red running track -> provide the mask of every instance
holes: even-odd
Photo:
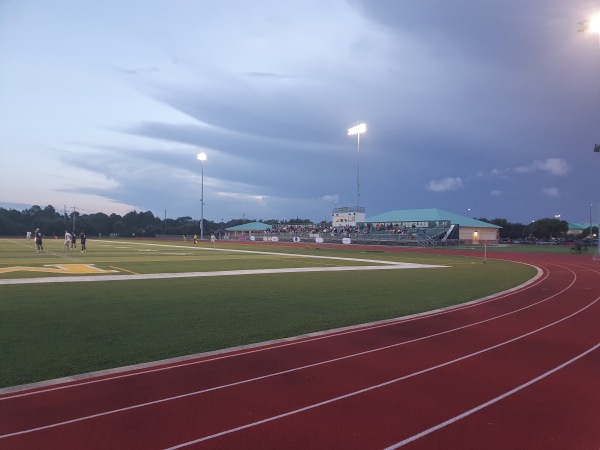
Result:
[[[21,449],[120,449],[186,448],[307,449],[314,448],[509,449],[600,449],[600,264],[580,256],[504,255],[539,266],[542,275],[528,286],[500,296],[445,311],[215,355],[184,362],[0,395],[0,448]]]

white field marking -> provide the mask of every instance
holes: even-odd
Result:
[[[62,263],[60,264],[44,264],[43,267],[25,266],[11,266],[0,268],[0,273],[23,272],[43,272],[47,273],[74,274],[102,274],[119,272],[114,270],[104,270],[96,267],[95,264]]]
[[[194,247],[194,249],[212,251],[217,251],[233,253],[246,253],[264,255],[271,255],[290,258],[307,258],[359,262],[383,265],[385,266],[345,266],[297,268],[269,269],[226,271],[202,272],[170,273],[144,274],[129,275],[82,277],[40,278],[12,279],[0,280],[0,285],[7,284],[9,285],[35,283],[87,282],[102,281],[119,281],[149,279],[158,279],[204,277],[262,274],[288,273],[307,272],[334,271],[397,269],[438,268],[444,268],[450,266],[407,263],[367,259],[312,255],[292,254],[273,252],[267,252],[246,250]],[[146,245],[182,249],[177,245],[140,243],[132,243],[129,245]],[[139,250],[143,251],[158,251],[156,250]]]
[[[8,394],[15,392],[14,388],[23,389],[40,389],[0,398],[0,401],[21,397],[36,395],[54,391],[72,388],[157,372],[197,365],[225,359],[278,349],[285,347],[357,333],[363,332],[454,312],[482,305],[492,301],[496,301],[520,291],[527,289],[547,278],[548,274],[542,277],[541,270],[537,276],[523,285],[503,292],[459,305],[442,308],[432,311],[416,314],[398,319],[390,319],[372,323],[309,334],[304,337],[295,337],[274,341],[258,343],[232,349],[230,348],[216,351],[211,353],[160,361],[160,367],[154,362],[140,364],[119,369],[112,369],[81,375],[87,378],[102,376],[106,378],[88,380],[81,381],[81,378],[71,376],[50,381],[54,384],[63,383],[71,383],[55,387],[48,387],[48,381],[26,385],[0,389],[0,394]],[[496,319],[524,310],[551,299],[570,288],[574,281],[562,291],[525,307],[475,323],[443,332],[392,345],[388,347],[403,345],[448,333]],[[114,370],[127,371],[137,370],[133,373],[124,373],[116,376]],[[183,363],[179,363],[183,360],[195,359],[207,356],[207,358]],[[360,355],[360,353],[348,355],[347,358]],[[298,367],[292,370],[300,370],[307,367]],[[164,367],[165,364],[178,364]],[[234,353],[236,349],[243,351]],[[372,348],[371,352],[379,350]],[[324,364],[329,361],[319,363]]]
[[[522,390],[547,377],[586,356],[600,347],[600,343],[599,343],[580,354],[560,365],[521,385],[493,399],[452,418],[437,425],[412,436],[406,439],[386,448],[385,450],[393,450],[415,441],[431,433],[454,423],[485,408],[506,398]]]
[[[250,250],[231,249],[212,247],[186,247],[182,247],[187,250],[189,248],[198,251],[208,251],[232,253],[243,253],[265,255],[271,255],[290,258],[295,257],[313,259],[322,259],[348,261],[363,262],[377,264],[388,264],[392,265],[399,264],[398,262],[390,261],[355,258],[336,257],[332,256],[315,255],[299,254]],[[146,243],[131,242],[130,245],[142,245],[162,247],[182,249],[181,245]],[[104,241],[108,243],[112,241]]]
[[[599,296],[591,303],[578,311],[555,322],[504,342],[432,367],[366,388],[333,398],[301,408],[244,425],[170,447],[164,450],[173,450],[209,440],[280,419],[342,400],[349,398],[405,380],[467,359],[490,351],[521,339],[555,325],[570,318],[595,304],[600,298]],[[550,371],[545,373],[514,389],[486,403],[480,405],[479,410],[490,404],[505,398],[522,389],[557,371],[583,356],[596,349],[600,344],[598,344],[577,357],[558,366]]]
[[[402,381],[465,360],[527,337],[564,321],[576,315],[589,308],[599,301],[599,296],[593,302],[573,313],[558,320],[537,329],[500,343],[446,362],[394,379],[340,396],[336,397],[282,414],[225,431],[192,441],[187,442],[170,448],[174,449],[197,443],[269,422],[351,397]],[[0,435],[0,439],[26,434],[88,420],[109,415],[176,400],[247,383],[289,373],[302,369],[314,367],[341,360],[354,356],[350,355],[297,368],[224,385],[161,399],[108,411],[52,424],[2,435]],[[438,335],[442,335],[451,332],[447,331],[426,337],[416,339],[405,343],[414,342]],[[356,355],[373,353],[381,349],[373,349]],[[387,348],[405,344],[401,343],[385,347]],[[488,319],[480,323],[486,322],[494,319]],[[459,327],[466,328],[473,325]]]
[[[80,282],[117,281],[123,281],[157,279],[209,277],[274,274],[287,273],[333,272],[352,271],[379,270],[416,269],[441,268],[449,266],[425,265],[406,263],[394,263],[393,265],[379,266],[344,266],[322,267],[283,268],[273,269],[238,270],[224,271],[200,272],[168,273],[141,274],[131,275],[109,275],[85,276],[68,276],[57,278],[36,278],[10,279],[0,280],[0,285],[30,284]]]

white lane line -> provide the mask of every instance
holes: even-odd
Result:
[[[286,339],[281,342],[275,342],[276,345],[265,347],[268,343],[255,344],[260,348],[252,348],[247,351],[232,353],[236,350],[228,349],[223,351],[228,353],[196,361],[148,369],[134,366],[129,370],[144,369],[139,371],[117,375],[102,372],[93,374],[97,376],[113,375],[109,377],[78,382],[79,380],[68,377],[54,381],[68,383],[73,383],[55,387],[51,387],[30,385],[30,389],[43,388],[39,390],[29,391],[4,397],[0,397],[0,401],[42,394],[59,390],[74,388],[94,384],[170,370],[248,355],[255,353],[279,349],[286,347],[357,333],[369,331],[385,327],[397,325],[440,315],[459,311],[502,299],[539,283],[527,283],[523,289],[510,290],[506,292],[460,305],[417,314],[413,316],[385,321],[368,326],[362,325],[338,332],[323,334],[319,332],[316,336],[307,335],[310,337],[290,341]],[[470,327],[501,318],[524,310],[545,302],[566,291],[575,283],[574,279],[569,286],[559,292],[530,305],[493,317],[457,328],[392,345],[392,346],[403,345]],[[0,389],[0,394],[12,392],[10,388]],[[549,277],[547,273],[539,280],[540,283]],[[296,370],[300,370],[305,367],[297,367]],[[170,361],[175,364],[180,361]],[[347,357],[356,356],[352,354]],[[323,364],[329,362],[324,360]],[[372,349],[373,352],[379,349]]]
[[[519,336],[495,345],[441,364],[394,379],[386,382],[353,392],[286,413],[229,430],[186,443],[172,448],[176,448],[200,442],[281,418],[331,403],[414,377],[484,353],[503,346],[538,332],[555,325],[576,315],[595,304],[600,298],[599,296],[591,303],[577,311],[554,322]],[[299,370],[301,368],[295,368],[284,371],[215,387],[171,397],[117,409],[43,426],[2,435],[0,435],[0,439],[21,435],[83,421],[108,415],[175,400],[238,385],[246,384],[252,382]],[[302,368],[314,367],[330,363],[330,361],[324,361],[309,365]],[[331,361],[337,361],[350,358],[354,355],[348,355]],[[372,353],[381,349],[374,349],[360,353],[365,354]],[[422,340],[428,337],[422,337],[406,343]],[[387,346],[391,347],[406,344],[401,343]],[[449,333],[445,331],[437,334],[440,335]],[[466,329],[470,325],[462,327]],[[481,322],[493,320],[489,319]]]
[[[342,400],[368,392],[438,369],[482,354],[516,341],[553,326],[578,314],[597,303],[600,298],[599,297],[591,303],[572,314],[545,326],[506,341],[487,348],[455,359],[435,366],[382,383],[327,400],[258,421],[200,438],[195,440],[189,441],[170,447],[164,450],[173,450],[209,440],[280,419]],[[539,378],[543,378],[545,374],[530,381],[529,384],[533,383]],[[589,352],[598,347],[599,344],[587,352]],[[511,391],[502,395],[509,396]],[[562,368],[566,363],[557,368]]]
[[[589,354],[600,347],[600,343],[599,343],[582,353],[560,365],[521,385],[493,399],[439,424],[386,448],[385,450],[393,450],[415,441],[429,434],[454,423],[510,396],[522,390],[547,377],[575,362]]]

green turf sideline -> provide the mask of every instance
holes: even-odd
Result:
[[[103,370],[99,371],[73,375],[72,376],[23,385],[0,388],[0,395],[41,388],[77,381],[82,381],[93,378],[124,374],[129,372],[155,368],[159,370],[161,366],[171,365],[190,361],[207,358],[236,353],[255,349],[259,349],[273,346],[290,345],[303,340],[325,338],[329,335],[351,332],[375,326],[383,326],[428,315],[465,307],[506,295],[511,292],[522,289],[538,280],[544,273],[539,267],[535,276],[519,286],[475,300],[461,304],[440,308],[435,310],[412,314],[399,318],[394,318],[310,333],[302,335],[222,349],[196,354],[182,356],[178,357]]]

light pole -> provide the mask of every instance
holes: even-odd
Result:
[[[599,260],[600,258],[600,204],[598,207],[598,232],[597,249],[595,254],[593,258],[595,260]],[[596,144],[594,148],[594,152],[596,152],[600,153],[600,145]],[[590,206],[590,218],[591,218],[591,204]],[[591,225],[590,227],[590,235],[591,233]],[[591,223],[591,219],[590,219],[590,223]]]
[[[581,32],[586,32],[588,31],[592,33],[596,33],[596,34],[600,33],[600,15],[597,15],[591,18],[583,20],[578,23],[579,29],[576,31]]]
[[[348,136],[357,135],[357,202],[356,206],[359,207],[360,203],[360,187],[359,168],[360,146],[360,134],[366,132],[367,128],[366,123],[363,123],[348,129]]]
[[[204,179],[203,170],[204,162],[207,158],[207,157],[206,153],[202,152],[197,155],[197,159],[201,161],[201,175],[202,173],[201,180],[201,212],[200,233],[201,231],[200,239],[202,242],[203,236],[203,208],[204,204],[203,197],[203,189]]]
[[[592,203],[590,203],[590,209],[589,220],[590,218],[589,225],[590,223],[589,232],[589,237],[591,240],[592,232]]]
[[[578,25],[581,27],[577,30],[580,32],[584,32],[588,31],[597,35],[600,43],[600,15],[596,15],[590,19],[579,22]],[[594,260],[600,260],[600,231],[599,233],[596,252],[593,257]],[[594,147],[594,152],[600,152],[600,144],[596,144]],[[598,214],[598,218],[599,232],[600,230],[600,208],[599,206]],[[591,233],[591,225],[590,227],[590,235]]]

